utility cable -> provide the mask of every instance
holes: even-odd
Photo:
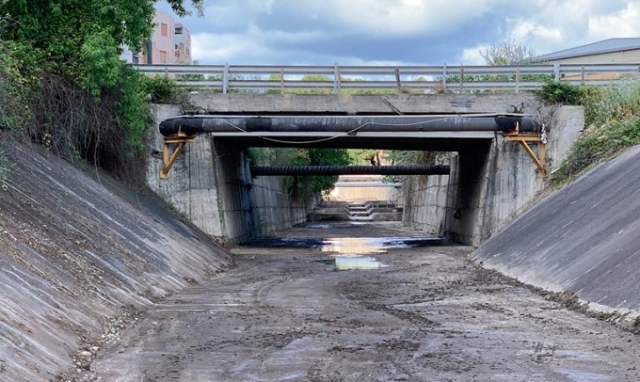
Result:
[[[290,141],[261,136],[259,138],[270,142],[297,145],[314,144],[328,141],[343,137],[346,135],[355,135],[361,129],[368,126],[388,126],[393,127],[395,126],[404,127],[436,123],[451,119],[453,117],[451,116],[431,120],[406,123],[391,124],[375,122],[366,122],[342,135],[335,136],[305,141]],[[505,115],[514,116],[525,116],[524,114],[502,113],[486,113],[488,114],[458,115],[454,117],[465,118],[492,117]],[[243,133],[249,134],[249,132],[234,124],[225,119],[219,118],[224,123]]]

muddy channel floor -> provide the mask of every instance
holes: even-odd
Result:
[[[318,248],[274,248],[242,247],[234,249],[236,266],[204,283],[193,286],[151,307],[140,320],[104,349],[78,381],[120,381],[143,382],[168,381],[309,381],[314,382],[365,381],[541,381],[640,381],[640,338],[613,325],[565,308],[533,291],[493,272],[477,267],[467,259],[472,247],[446,246],[389,249],[373,256],[384,265],[380,269],[336,271],[327,261],[332,253]],[[418,233],[387,223],[367,226],[323,226],[295,228],[278,235],[286,237],[355,237],[414,236]]]

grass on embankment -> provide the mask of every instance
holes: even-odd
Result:
[[[564,83],[557,84],[551,83],[547,85],[539,92],[539,96],[549,102],[579,105],[584,106],[586,127],[582,136],[576,143],[567,157],[556,171],[552,174],[551,183],[555,186],[561,186],[573,180],[597,163],[608,160],[616,156],[622,151],[640,143],[640,79],[628,79],[613,83],[610,87],[598,88],[583,86],[579,87]]]

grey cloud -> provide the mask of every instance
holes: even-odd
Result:
[[[579,14],[572,15],[562,14],[563,7],[573,3],[549,0],[512,1],[496,0],[485,0],[487,4],[495,4],[486,11],[473,15],[464,9],[455,10],[461,15],[460,20],[428,33],[415,33],[397,36],[366,33],[366,29],[357,33],[338,18],[329,16],[330,12],[319,10],[317,2],[294,0],[217,0],[206,9],[217,14],[205,14],[205,18],[187,17],[182,21],[194,33],[234,35],[235,41],[245,40],[244,46],[261,46],[258,51],[234,50],[234,56],[228,58],[230,63],[281,64],[295,63],[316,64],[383,62],[397,62],[411,64],[438,65],[444,63],[458,64],[463,51],[485,44],[495,43],[512,39],[511,32],[515,24],[527,21],[548,27],[561,27],[564,42],[579,41],[587,35],[589,15],[614,13],[624,8],[628,1],[620,0],[603,1],[585,0],[574,0],[581,3],[593,3],[590,7]],[[535,46],[536,53],[545,53],[559,46]],[[536,41],[532,38],[522,43],[535,45]],[[218,63],[201,58],[200,63]],[[215,39],[207,39],[208,44],[216,44]],[[227,44],[235,43],[226,39]]]

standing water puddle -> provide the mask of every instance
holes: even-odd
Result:
[[[248,245],[256,247],[287,248],[309,248],[318,249],[323,252],[327,252],[331,258],[321,262],[332,264],[336,270],[369,269],[377,269],[383,266],[376,258],[367,255],[386,253],[390,249],[399,249],[443,245],[445,242],[443,238],[432,236],[420,236],[418,237],[357,237],[335,238],[262,238],[251,241]]]
[[[355,237],[333,238],[313,238],[303,237],[281,238],[263,238],[255,239],[245,245],[255,247],[280,248],[308,248],[319,249],[323,252],[332,252],[356,254],[365,254],[384,253],[389,249],[413,248],[418,247],[437,246],[445,244],[445,239],[434,236],[420,236],[418,237]]]
[[[384,265],[379,262],[374,258],[366,256],[357,256],[353,257],[345,256],[336,256],[334,262],[334,266],[336,270],[341,271],[345,270],[362,269],[378,269]]]

